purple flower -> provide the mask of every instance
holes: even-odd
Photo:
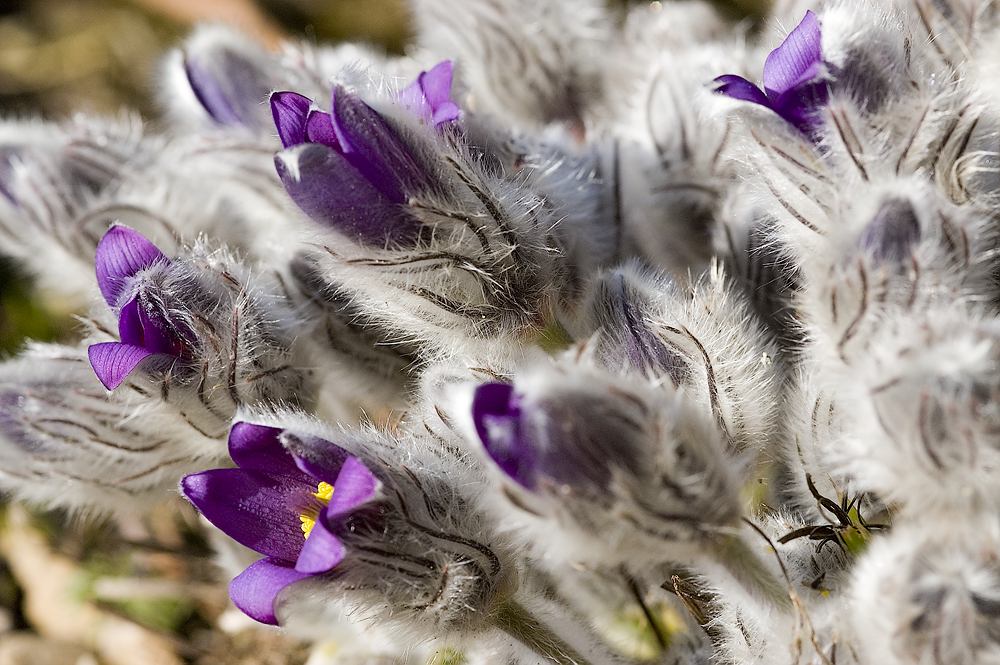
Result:
[[[380,483],[360,460],[331,443],[322,442],[330,449],[322,464],[307,461],[287,452],[280,442],[282,429],[237,422],[229,434],[229,452],[237,468],[216,469],[186,476],[181,483],[181,491],[210,522],[236,541],[265,556],[237,576],[230,585],[230,595],[235,605],[254,620],[276,625],[275,600],[285,587],[301,580],[329,572],[347,557],[347,550],[337,534],[342,529],[350,529],[352,515],[376,496]]]
[[[766,59],[763,74],[764,90],[741,76],[728,74],[715,78],[717,92],[739,100],[752,102],[769,108],[795,127],[807,134],[814,130],[819,121],[817,111],[827,103],[829,92],[828,82],[824,79],[825,67],[822,55],[821,30],[818,18],[812,11],[807,11],[802,21]]]
[[[184,355],[189,335],[185,334],[180,327],[172,323],[160,309],[154,307],[140,290],[119,307],[119,326],[120,342],[108,342],[91,345],[88,350],[91,365],[104,386],[110,390],[116,389],[142,361],[153,356],[178,358]],[[112,226],[98,244],[95,261],[98,286],[108,306],[118,307],[125,293],[128,283],[140,273],[158,264],[169,264],[170,260],[152,243],[136,231],[124,226]]]
[[[426,123],[438,127],[458,119],[460,112],[458,105],[451,99],[451,92],[453,76],[453,63],[445,59],[430,70],[421,72],[415,81],[401,91],[398,97],[399,103]]]
[[[534,486],[536,479],[537,456],[534,447],[526,438],[522,429],[521,418],[522,413],[519,396],[515,394],[513,386],[501,383],[487,383],[476,388],[472,407],[474,424],[478,435],[489,455],[503,471],[515,481],[529,489]]]
[[[280,139],[286,149],[275,157],[276,168],[286,190],[298,206],[315,221],[354,236],[366,243],[380,245],[386,242],[411,244],[419,234],[422,225],[404,209],[413,196],[440,188],[434,175],[434,170],[387,120],[353,93],[337,85],[332,92],[331,112],[322,111],[308,98],[291,91],[275,92],[270,99],[273,119]],[[458,117],[458,107],[447,97],[451,79],[451,63],[446,61],[420,76],[401,96],[400,102],[419,116],[440,125]]]
[[[563,484],[601,491],[610,481],[612,468],[616,466],[632,468],[636,441],[621,425],[626,422],[614,401],[593,390],[593,386],[555,385],[533,395],[520,394],[513,386],[501,383],[486,383],[476,389],[472,405],[473,423],[487,453],[505,474],[528,490],[535,490],[545,483]]]

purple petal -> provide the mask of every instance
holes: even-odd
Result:
[[[325,482],[336,487],[341,470],[349,455],[344,449],[329,441],[316,436],[306,435],[299,435],[286,430],[282,434],[280,438],[282,445],[292,456],[295,464],[298,469],[312,478],[319,481]]]
[[[119,335],[120,341],[124,344],[145,348],[144,341],[143,325],[139,313],[138,296],[135,296],[126,303],[119,312]]]
[[[773,101],[772,108],[784,119],[795,126],[804,133],[809,134],[823,122],[822,109],[826,104],[829,96],[829,85],[827,81],[821,79],[795,87],[779,96]]]
[[[228,448],[230,456],[239,468],[247,470],[269,471],[273,473],[291,476],[302,475],[290,454],[286,452],[279,439],[282,429],[243,422],[237,422],[231,428],[228,440]],[[303,476],[303,482],[309,482]]]
[[[286,190],[294,202],[313,220],[348,235],[357,237],[361,242],[381,246],[388,240],[400,244],[412,244],[420,229],[420,224],[406,213],[402,207],[388,199],[361,173],[338,152],[320,144],[305,144],[278,154],[275,159],[276,169]]]
[[[229,591],[230,597],[235,605],[248,616],[261,623],[272,625],[278,625],[274,607],[278,594],[287,587],[310,576],[272,559],[267,558],[256,561],[230,582]]]
[[[330,502],[324,511],[323,517],[327,524],[333,524],[336,520],[346,516],[374,498],[378,491],[380,483],[367,467],[358,458],[351,456],[344,462],[334,484],[334,492]]]
[[[88,356],[95,373],[103,385],[109,390],[115,390],[135,368],[145,359],[155,354],[141,347],[115,342],[92,344],[88,349]]]
[[[209,71],[195,63],[190,57],[185,57],[184,62],[185,72],[190,86],[198,101],[213,120],[220,124],[240,124],[240,117],[215,78],[211,75]]]
[[[822,70],[822,38],[818,17],[811,11],[807,11],[802,21],[766,59],[763,72],[764,88],[769,98],[774,99],[783,93],[819,76]]]
[[[769,107],[770,103],[766,95],[756,85],[740,76],[730,74],[717,77],[712,83],[718,84],[714,92],[736,99],[750,102]]]
[[[472,417],[477,432],[487,452],[494,461],[507,475],[520,484],[530,489],[535,485],[537,452],[524,438],[520,422],[521,412],[513,386],[501,383],[487,383],[476,388],[472,406]]]
[[[435,127],[439,127],[447,123],[452,122],[458,119],[461,113],[459,106],[453,102],[449,101],[438,106],[434,111],[432,119]]]
[[[183,340],[170,323],[159,312],[151,311],[138,295],[127,302],[119,313],[119,331],[121,343],[141,347],[153,354],[163,354],[175,357],[182,357],[185,347]]]
[[[398,100],[403,107],[427,123],[433,123],[436,127],[459,118],[460,110],[450,97],[453,77],[453,64],[447,60],[440,63],[428,71],[421,73],[416,80],[400,92]]]
[[[446,103],[451,103],[451,91],[453,79],[453,64],[449,59],[439,63],[430,70],[421,73],[418,79],[425,98],[434,109]]]
[[[409,147],[383,117],[355,95],[338,86],[334,89],[332,111],[333,125],[338,141],[347,160],[379,191],[390,201],[401,204],[406,202],[410,195],[431,188],[431,174],[418,164]]]
[[[340,148],[335,132],[331,115],[328,113],[314,109],[309,112],[306,123],[306,137],[309,142],[318,143],[325,145],[339,152]]]
[[[183,354],[185,346],[182,338],[175,327],[160,312],[153,310],[139,299],[138,306],[138,314],[142,329],[144,341],[143,347],[153,352],[179,357]]]
[[[210,522],[236,541],[262,554],[290,562],[297,560],[303,541],[299,516],[316,505],[312,495],[316,486],[302,482],[301,475],[294,477],[264,471],[237,469],[215,469],[186,476],[181,483],[182,492]]]
[[[339,539],[321,523],[317,521],[306,540],[295,564],[295,571],[312,575],[325,573],[333,568],[345,558],[346,549]],[[335,496],[339,488],[334,491]]]
[[[105,234],[97,246],[95,259],[96,273],[99,288],[108,305],[115,305],[121,296],[121,292],[127,280],[143,270],[159,262],[169,262],[166,256],[154,245],[139,233],[125,226],[113,226]]]
[[[309,98],[295,92],[288,91],[274,92],[269,98],[273,120],[283,147],[287,148],[306,142],[306,121],[312,102]]]

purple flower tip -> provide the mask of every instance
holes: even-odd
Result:
[[[310,439],[310,448],[321,457],[320,461],[307,461],[291,454],[282,445],[282,429],[248,423],[236,423],[230,432],[229,451],[238,468],[216,469],[186,476],[181,483],[181,491],[209,521],[233,539],[265,556],[234,579],[230,587],[231,598],[240,609],[257,621],[273,624],[277,622],[274,606],[279,593],[289,585],[312,576],[327,573],[345,559],[348,552],[339,535],[355,512],[378,496],[379,482],[363,463],[334,444],[320,439]]]
[[[142,235],[130,228],[116,225],[111,227],[102,238],[97,246],[95,260],[96,275],[99,288],[106,302],[114,307],[119,300],[123,289],[128,279],[159,262],[169,262],[166,256],[154,245]]]
[[[453,79],[453,63],[446,59],[429,70],[421,72],[415,81],[401,91],[397,99],[401,105],[426,123],[438,127],[458,119],[460,115],[460,107],[450,98]]]
[[[275,126],[283,146],[287,148],[306,142],[306,120],[313,101],[308,98],[295,92],[287,91],[273,92],[269,100]]]
[[[825,69],[822,54],[822,38],[819,20],[815,13],[807,11],[804,18],[779,46],[770,53],[765,61],[763,79],[763,91],[753,83],[737,75],[724,75],[715,79],[716,91],[732,98],[765,106],[805,133],[811,133],[817,125],[817,111],[826,104],[829,94],[829,85],[823,78]]]
[[[278,625],[275,606],[279,593],[287,587],[310,576],[309,574],[297,571],[269,558],[264,558],[252,564],[231,582],[229,588],[230,596],[236,606],[248,616],[261,623],[272,625]]]
[[[421,164],[409,146],[385,119],[356,95],[338,86],[332,94],[332,109],[329,113],[313,108],[308,99],[294,93],[276,93],[271,97],[272,110],[279,135],[287,149],[276,156],[275,163],[278,174],[291,198],[313,220],[356,237],[364,243],[381,245],[387,242],[406,244],[414,242],[420,229],[419,223],[404,210],[411,195],[434,188],[431,169]]]
[[[88,355],[92,368],[103,385],[109,390],[117,389],[128,375],[144,360],[154,354],[145,349],[131,345],[117,342],[108,342],[91,345],[88,349]]]
[[[472,417],[478,435],[486,451],[502,471],[525,488],[532,489],[535,484],[537,452],[526,437],[522,425],[520,400],[512,385],[501,383],[487,383],[476,388],[472,406]]]

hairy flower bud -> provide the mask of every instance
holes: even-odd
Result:
[[[292,314],[282,298],[272,293],[273,285],[242,270],[229,254],[199,246],[171,261],[152,244],[130,228],[117,226],[110,229],[98,247],[97,268],[98,282],[110,307],[118,314],[119,340],[92,344],[88,353],[95,372],[109,390],[115,390],[138,370],[132,389],[173,402],[210,433],[225,427],[238,406],[263,402],[300,402],[302,387],[308,383],[309,375],[296,364],[292,341]],[[97,323],[95,332],[102,335],[111,333]]]
[[[968,524],[950,526],[931,533],[914,527],[899,530],[872,546],[857,570],[851,592],[851,623],[858,636],[857,645],[864,662],[927,665],[934,663],[988,663],[1000,658],[1000,617],[1000,543],[995,524],[970,520]]]
[[[474,432],[497,467],[520,487],[506,485],[505,496],[525,520],[543,548],[571,560],[591,560],[612,566],[651,557],[655,561],[688,556],[722,529],[733,526],[741,518],[737,468],[723,454],[721,435],[708,412],[700,411],[683,396],[668,389],[641,385],[567,362],[562,366],[517,375],[514,384],[488,383],[476,387],[470,408]],[[556,524],[560,530],[557,538],[542,536]]]

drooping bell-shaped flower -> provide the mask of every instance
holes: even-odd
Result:
[[[184,355],[189,335],[177,324],[169,319],[160,308],[155,307],[139,292],[129,295],[127,291],[129,282],[140,273],[159,264],[167,264],[171,261],[152,243],[136,231],[123,226],[114,226],[103,237],[97,247],[95,261],[98,286],[108,305],[118,309],[120,341],[94,344],[89,347],[88,354],[93,369],[104,386],[110,390],[116,389],[142,361],[154,356],[179,358]]]
[[[237,423],[229,434],[229,453],[238,468],[215,469],[186,476],[181,483],[181,491],[209,521],[233,539],[266,557],[250,566],[231,582],[230,595],[234,603],[250,617],[263,623],[276,624],[275,601],[283,588],[306,578],[327,573],[344,560],[349,553],[337,535],[339,529],[349,529],[353,514],[377,495],[380,483],[360,460],[331,443],[323,442],[328,449],[323,464],[307,461],[287,452],[280,441],[282,429],[247,423]]]
[[[829,92],[822,52],[822,37],[819,19],[812,11],[807,11],[805,17],[780,45],[769,54],[765,62],[763,77],[763,89],[739,75],[727,74],[714,79],[715,91],[735,99],[751,102],[768,108],[806,134],[814,130],[819,121],[817,111],[827,103]]]

